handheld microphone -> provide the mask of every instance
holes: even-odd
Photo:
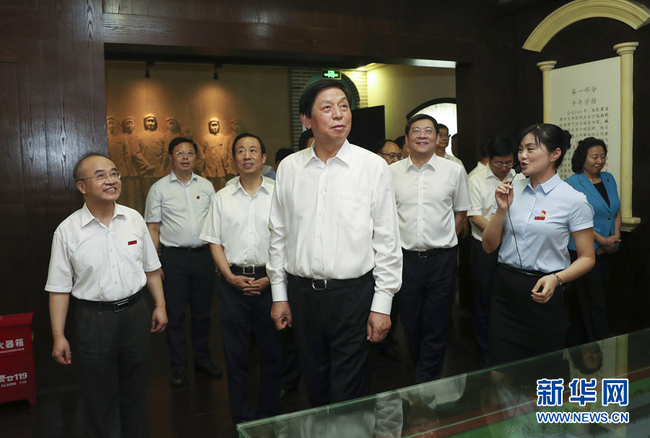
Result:
[[[510,205],[508,203],[508,215],[510,222],[512,232],[515,245],[520,264],[520,269],[523,269],[523,264],[521,258],[521,256],[519,252],[516,238],[516,234],[512,223],[512,219],[509,213],[509,209]],[[522,171],[522,167],[521,165],[517,165],[514,169],[515,173],[515,176],[521,173]]]

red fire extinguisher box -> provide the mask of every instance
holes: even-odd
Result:
[[[28,399],[33,406],[36,402],[36,391],[31,328],[33,313],[26,313],[0,316],[0,403],[17,400]]]

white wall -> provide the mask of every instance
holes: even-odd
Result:
[[[367,72],[368,90],[368,106],[385,105],[386,129],[386,137],[392,139],[404,134],[404,128],[406,121],[406,115],[416,107],[429,100],[440,98],[456,98],[455,69],[393,65],[386,65]],[[438,122],[445,123],[444,119]]]

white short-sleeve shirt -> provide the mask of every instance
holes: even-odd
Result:
[[[146,200],[145,219],[146,223],[160,223],[159,239],[161,244],[170,247],[197,247],[205,245],[205,241],[199,238],[212,201],[215,191],[211,182],[204,178],[193,174],[188,184],[184,184],[172,173],[162,178],[151,187]]]
[[[561,271],[570,265],[570,259],[567,247],[571,233],[593,227],[593,209],[583,193],[579,192],[566,183],[557,174],[549,180],[533,189],[528,179],[515,181],[513,189],[514,199],[504,220],[503,231],[503,239],[499,252],[499,262],[521,269],[540,271],[546,273]]]
[[[137,211],[121,205],[115,204],[114,212],[108,227],[102,224],[98,218],[94,217],[85,205],[71,215],[60,224],[54,233],[48,277],[45,290],[49,292],[70,293],[76,298],[93,301],[113,301],[126,298],[140,291],[147,281],[145,272],[151,272],[161,267],[154,245],[143,218]]]
[[[454,212],[467,211],[471,206],[468,190],[466,172],[462,166],[452,161],[441,158],[434,154],[419,170],[410,157],[392,164],[390,168],[395,186],[395,196],[399,221],[401,244],[404,249],[417,251],[438,248],[450,248],[458,244]]]
[[[263,182],[254,196],[249,195],[243,188],[239,180],[234,184],[225,187],[216,194],[212,203],[200,237],[205,241],[222,246],[227,260],[231,265],[244,266],[264,266],[268,263],[270,238],[269,223],[269,217],[275,182],[271,179],[263,176]]]

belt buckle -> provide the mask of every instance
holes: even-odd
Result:
[[[429,257],[428,251],[424,250],[426,251],[419,251],[417,252],[418,258],[423,259],[425,259]]]
[[[246,275],[254,275],[255,273],[255,266],[244,266],[242,269],[243,274]]]
[[[129,300],[128,298],[115,303],[114,304],[114,311],[115,313],[123,311],[129,308]]]
[[[328,279],[312,279],[312,288],[317,291],[326,290],[328,285],[327,284]]]

